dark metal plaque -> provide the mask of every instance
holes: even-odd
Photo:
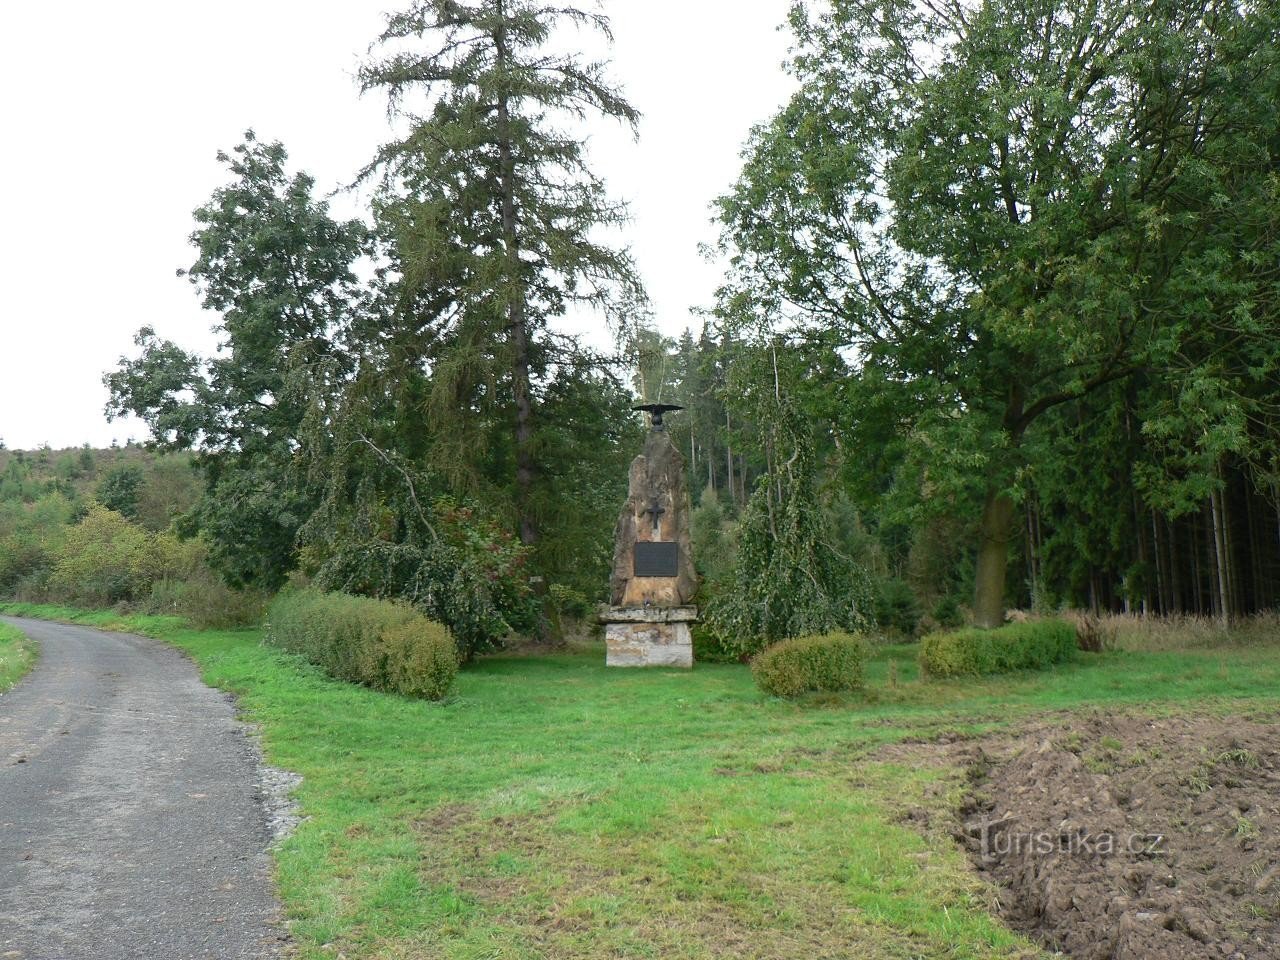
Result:
[[[678,577],[678,544],[674,542],[651,542],[637,541],[634,546],[634,575],[638,577]]]

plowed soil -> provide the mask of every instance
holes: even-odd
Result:
[[[1277,724],[1242,719],[1092,715],[1039,725],[1016,736],[914,748],[934,750],[946,762],[967,764],[971,785],[954,830],[976,869],[998,887],[1005,921],[1051,948],[1082,960],[1268,960],[1280,957],[1280,743]]]

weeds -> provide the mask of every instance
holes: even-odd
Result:
[[[1223,752],[1215,758],[1215,763],[1222,764],[1231,764],[1238,767],[1249,769],[1257,769],[1261,765],[1257,756],[1249,750],[1242,748],[1235,748]]]
[[[1263,645],[1280,645],[1280,613],[1270,612],[1239,620],[1227,626],[1217,619],[1203,616],[1183,615],[1163,617],[1113,614],[1095,615],[1080,611],[1067,611],[1060,616],[1075,623],[1081,649],[1097,652],[1111,650],[1155,652],[1160,651],[1196,650]]]
[[[1243,840],[1250,840],[1257,839],[1259,835],[1259,829],[1257,824],[1251,819],[1241,815],[1237,817],[1235,829],[1234,833],[1237,838]]]
[[[35,645],[19,630],[6,624],[0,623],[0,694],[9,689],[31,669],[35,662]]]

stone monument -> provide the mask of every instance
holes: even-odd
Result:
[[[668,436],[662,419],[665,413],[683,408],[664,404],[653,404],[635,408],[650,413],[651,425],[642,453],[632,462],[629,478],[629,495],[617,523],[610,604],[600,612],[605,628],[608,666],[693,666],[691,625],[697,618],[697,608],[689,605],[698,585],[692,560],[690,538],[690,500],[685,483],[683,458]]]

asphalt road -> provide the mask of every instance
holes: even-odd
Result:
[[[228,697],[201,684],[194,665],[178,651],[149,639],[51,623],[3,618],[41,643],[41,659],[32,674],[0,699],[0,957],[18,960],[186,960],[190,958],[245,960],[276,956],[281,941],[267,849],[271,840],[258,787],[257,754]]]

